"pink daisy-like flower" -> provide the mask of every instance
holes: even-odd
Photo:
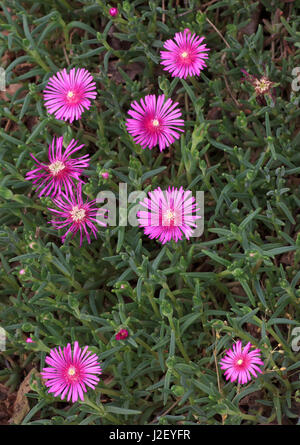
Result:
[[[118,340],[122,340],[126,339],[129,335],[128,331],[126,329],[122,329],[115,335],[115,339]]]
[[[52,349],[49,356],[46,357],[45,362],[50,367],[45,367],[41,373],[42,377],[46,380],[45,385],[49,388],[48,393],[54,393],[54,397],[61,395],[61,401],[68,393],[67,402],[72,398],[73,403],[77,401],[79,397],[83,402],[84,398],[83,392],[87,392],[86,386],[90,387],[94,389],[100,379],[95,376],[101,374],[102,370],[98,361],[97,355],[88,350],[88,345],[82,350],[79,346],[77,341],[75,341],[73,354],[70,343],[65,348]]]
[[[173,103],[171,99],[165,100],[165,96],[161,95],[157,97],[154,95],[147,95],[145,98],[140,100],[140,104],[136,101],[131,104],[133,110],[129,109],[128,114],[133,118],[128,118],[126,121],[126,127],[128,131],[133,137],[135,143],[140,144],[143,149],[147,147],[151,149],[158,144],[161,152],[181,136],[178,132],[184,132],[184,130],[180,127],[184,125],[184,119],[179,119],[182,114],[179,108],[175,108],[179,103]]]
[[[158,239],[164,244],[172,239],[176,242],[182,239],[183,234],[188,240],[193,231],[192,227],[196,227],[195,220],[201,217],[194,214],[199,210],[196,206],[195,199],[192,195],[191,191],[184,191],[181,186],[179,190],[173,186],[171,190],[170,186],[167,191],[162,191],[161,188],[156,188],[153,192],[149,192],[149,197],[139,203],[148,210],[137,212],[140,227],[144,227],[144,232],[151,239]]]
[[[88,154],[75,159],[70,159],[70,156],[82,148],[84,144],[77,146],[78,142],[72,139],[67,148],[63,152],[63,137],[60,137],[55,140],[55,136],[49,146],[48,159],[49,157],[49,163],[45,165],[41,163],[31,154],[31,156],[39,167],[31,171],[26,174],[26,180],[32,180],[33,184],[39,183],[37,190],[41,189],[39,196],[40,197],[44,194],[54,196],[62,193],[62,186],[64,186],[65,190],[71,192],[74,185],[73,178],[81,182],[83,182],[79,177],[82,173],[84,168],[89,167]]]
[[[174,40],[170,39],[163,44],[166,51],[161,51],[161,64],[166,67],[163,69],[172,73],[172,77],[187,78],[187,76],[198,76],[205,66],[206,67],[205,59],[208,59],[208,49],[205,44],[201,44],[205,37],[200,37],[195,34],[191,34],[190,30],[186,30],[175,34]]]
[[[72,122],[81,118],[83,111],[90,108],[91,102],[89,99],[95,99],[97,94],[96,91],[96,85],[90,73],[85,68],[71,68],[69,75],[65,69],[51,77],[44,91],[45,106],[50,114],[54,114],[56,119],[58,119]]]
[[[233,382],[238,379],[238,383],[244,384],[251,380],[250,372],[254,377],[258,377],[257,376],[256,372],[262,373],[261,369],[256,365],[265,365],[260,358],[261,353],[260,349],[256,349],[249,352],[249,351],[252,346],[250,342],[242,349],[242,341],[238,341],[233,345],[232,350],[226,351],[225,357],[220,361],[221,369],[225,370],[224,375],[226,376],[226,380]]]
[[[95,222],[104,226],[107,224],[96,218],[98,212],[103,212],[103,210],[93,206],[97,200],[83,202],[81,184],[78,184],[75,194],[71,189],[70,195],[63,193],[58,197],[53,199],[53,203],[61,210],[47,208],[56,215],[61,220],[55,219],[51,220],[50,222],[57,230],[69,226],[68,230],[66,232],[62,237],[62,243],[70,231],[73,234],[72,239],[79,230],[80,232],[80,247],[82,244],[83,236],[85,235],[89,244],[91,241],[88,229],[91,231],[95,238],[96,238],[97,229],[94,223]]]

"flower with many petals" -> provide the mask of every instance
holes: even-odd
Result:
[[[154,95],[148,95],[143,99],[141,99],[139,103],[135,101],[131,105],[132,109],[127,112],[131,117],[126,120],[126,127],[128,131],[133,137],[135,143],[140,144],[143,149],[147,147],[151,149],[158,144],[160,151],[162,151],[180,137],[179,132],[185,131],[181,128],[184,124],[184,120],[180,118],[182,114],[179,108],[177,108],[178,103],[173,103],[171,99],[165,100],[165,96],[161,95],[157,97]]]
[[[49,146],[48,156],[49,162],[45,164],[40,163],[31,153],[31,157],[34,159],[38,166],[37,168],[27,173],[25,178],[28,180],[32,180],[33,184],[38,184],[37,190],[41,189],[39,197],[45,194],[47,197],[52,191],[52,196],[62,193],[62,187],[64,187],[65,191],[71,191],[74,186],[73,178],[81,182],[83,181],[78,177],[82,174],[84,168],[89,167],[88,157],[90,156],[87,154],[75,159],[69,157],[82,148],[84,144],[77,146],[78,142],[73,139],[71,141],[65,150],[63,150],[63,137],[60,137],[55,140],[55,136]]]
[[[50,367],[45,367],[41,373],[42,378],[46,380],[45,385],[49,388],[48,393],[54,393],[54,397],[61,395],[61,401],[67,396],[67,402],[72,398],[72,403],[76,402],[79,398],[84,402],[84,392],[88,392],[86,386],[94,389],[99,381],[97,375],[101,374],[101,367],[97,355],[90,352],[87,345],[82,350],[75,340],[73,352],[70,344],[63,348],[53,349],[50,352],[50,356],[46,357],[45,362]]]
[[[188,240],[193,232],[193,227],[196,227],[195,220],[201,217],[194,214],[200,209],[198,209],[191,191],[186,191],[181,187],[179,190],[173,187],[165,191],[162,191],[161,188],[156,188],[153,192],[149,192],[149,197],[140,202],[140,205],[146,208],[146,211],[142,210],[137,213],[139,223],[140,227],[144,227],[144,232],[151,239],[158,239],[164,244],[172,240],[176,242],[182,239],[183,234]]]
[[[85,68],[72,68],[68,74],[65,68],[50,78],[44,92],[44,99],[47,110],[50,114],[54,114],[56,119],[68,121],[71,123],[75,120],[80,119],[84,109],[89,109],[91,104],[90,99],[95,99],[97,94],[96,91],[96,85],[90,73]]]
[[[251,374],[255,377],[257,377],[257,373],[262,373],[261,369],[256,365],[265,365],[260,358],[261,353],[260,349],[256,349],[249,351],[252,346],[249,341],[246,346],[242,348],[242,341],[238,341],[233,345],[232,350],[226,351],[225,357],[220,361],[221,369],[226,371],[224,373],[226,380],[230,379],[231,383],[238,379],[238,383],[244,384],[251,380]]]
[[[94,207],[96,200],[83,202],[81,185],[79,182],[76,192],[71,191],[69,195],[64,193],[53,199],[53,202],[60,210],[49,208],[49,209],[55,216],[55,218],[49,222],[57,229],[68,227],[68,229],[62,237],[62,243],[70,231],[73,238],[78,231],[80,232],[80,247],[82,244],[84,234],[90,244],[91,240],[88,230],[89,229],[96,239],[97,228],[94,223],[96,222],[102,226],[106,226],[106,223],[99,219],[99,214],[105,212],[105,210]]]
[[[195,34],[191,34],[188,29],[175,34],[174,40],[168,39],[164,44],[165,50],[161,50],[161,64],[165,67],[164,70],[170,72],[172,76],[186,79],[189,76],[198,76],[203,68],[207,66],[205,62],[208,57],[207,53],[209,50],[206,46],[206,44],[201,44],[205,37],[200,37]]]

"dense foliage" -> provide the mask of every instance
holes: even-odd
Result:
[[[0,353],[0,381],[15,393],[31,371],[25,410],[14,414],[13,423],[34,424],[239,424],[300,423],[300,353],[292,348],[292,331],[299,325],[300,299],[300,202],[299,99],[292,87],[292,70],[300,64],[300,1],[276,0],[149,1],[139,0],[108,3],[102,0],[2,0],[0,16],[0,55],[6,78],[6,91],[0,92],[0,153],[1,265],[0,324],[7,332],[6,350]],[[127,183],[127,192],[175,186],[204,193],[204,234],[200,237],[164,245],[147,237],[139,227],[123,226],[100,228],[98,239],[79,247],[79,236],[61,243],[60,234],[49,223],[51,198],[39,196],[24,175],[35,167],[31,154],[44,161],[53,135],[80,141],[91,160],[83,189],[84,196],[92,201],[102,189],[116,193],[119,206],[119,183]],[[49,395],[39,375],[50,349],[76,341],[99,355],[103,370],[100,383],[83,402],[71,404]],[[162,153],[156,148],[143,150],[126,131],[125,122],[130,104],[146,94],[163,94],[180,104],[185,122],[185,134]],[[97,84],[97,97],[81,120],[67,124],[46,113],[42,93],[50,76],[63,68],[83,67],[89,70]],[[164,41],[186,28],[203,37],[210,51],[207,66],[200,76],[184,80],[171,77],[160,64],[159,53]],[[262,350],[264,373],[246,385],[226,382],[218,362],[233,342],[240,339],[245,345],[248,341]],[[267,94],[261,101],[242,69],[259,79],[264,75],[274,83],[275,98]],[[129,331],[129,338],[117,340],[114,335],[122,328]],[[112,18],[108,12],[111,6],[118,7],[118,14]],[[35,343],[25,343],[30,335]]]

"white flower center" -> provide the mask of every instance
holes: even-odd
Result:
[[[189,52],[185,51],[181,54],[181,57],[185,59],[186,58],[188,57],[188,53]]]
[[[82,208],[77,207],[79,206],[75,206],[71,209],[73,210],[70,212],[72,218],[74,222],[78,222],[82,221],[85,217],[86,213],[84,209]]]
[[[152,122],[152,124],[154,127],[158,127],[159,126],[159,122],[158,119],[154,119]]]
[[[243,361],[242,359],[239,359],[237,362],[238,365],[242,365]]]
[[[58,160],[49,165],[49,169],[53,176],[54,176],[58,175],[61,171],[65,169],[65,167],[64,163]]]
[[[67,94],[67,97],[71,99],[72,98],[73,98],[75,94],[74,93],[73,91],[69,91]]]

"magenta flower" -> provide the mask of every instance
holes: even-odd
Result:
[[[139,203],[148,210],[146,211],[139,211],[137,214],[140,225],[140,227],[144,227],[144,232],[151,239],[158,239],[164,244],[172,239],[176,242],[182,239],[183,233],[188,240],[193,231],[192,227],[196,227],[195,220],[201,217],[192,214],[198,210],[194,202],[195,198],[191,195],[191,191],[184,191],[182,187],[178,190],[174,187],[170,188],[166,191],[162,191],[160,187],[149,193],[149,197]]]
[[[102,176],[104,179],[108,179],[109,177],[109,173],[108,172],[104,172],[103,171]]]
[[[251,380],[250,372],[254,377],[258,377],[257,376],[256,372],[262,373],[261,369],[256,365],[265,365],[260,358],[261,349],[256,349],[249,352],[249,350],[252,346],[250,342],[242,349],[242,342],[237,340],[237,344],[233,344],[232,350],[228,350],[224,358],[220,361],[221,369],[225,370],[224,375],[226,376],[226,380],[233,382],[238,379],[238,383],[244,384]]]
[[[126,339],[129,335],[128,331],[126,329],[122,329],[115,335],[115,339],[118,340],[122,340]]]
[[[59,349],[52,349],[49,356],[46,357],[45,362],[50,367],[45,367],[41,373],[42,378],[46,380],[45,385],[49,388],[48,393],[54,393],[54,397],[61,395],[61,401],[68,393],[67,402],[72,398],[73,403],[77,401],[79,397],[83,402],[84,398],[83,392],[87,392],[86,385],[94,389],[100,379],[95,376],[101,374],[101,369],[97,355],[88,350],[88,346],[85,346],[83,350],[78,346],[78,342],[75,340],[73,353],[69,343],[62,351],[60,346]]]
[[[82,244],[84,234],[90,244],[91,240],[88,230],[89,229],[96,239],[97,228],[94,223],[95,222],[104,226],[107,225],[99,219],[96,219],[97,214],[106,212],[93,206],[97,200],[83,202],[81,184],[78,184],[76,192],[75,194],[72,189],[69,195],[63,193],[58,197],[53,199],[53,202],[60,210],[48,208],[51,212],[53,212],[58,219],[54,219],[49,222],[57,229],[60,229],[69,226],[67,231],[62,237],[62,243],[70,231],[73,238],[78,231],[80,232],[80,247]]]
[[[128,131],[133,137],[134,141],[142,146],[143,149],[147,147],[151,149],[158,144],[161,152],[163,150],[181,136],[177,133],[185,131],[179,127],[184,126],[184,120],[179,118],[182,114],[179,108],[175,108],[179,103],[173,103],[171,99],[167,99],[165,103],[165,96],[161,95],[157,97],[154,95],[148,95],[143,99],[141,99],[139,105],[136,101],[131,104],[133,110],[129,110],[128,114],[133,117],[126,120],[126,127]]]
[[[114,7],[112,7],[111,9],[110,7],[109,14],[113,17],[115,17],[118,13],[118,9]]]
[[[195,34],[191,34],[189,30],[185,30],[175,34],[174,40],[170,39],[163,44],[166,51],[161,51],[161,64],[165,66],[164,70],[172,73],[172,77],[187,78],[187,76],[198,76],[205,66],[206,67],[205,59],[208,59],[208,49],[205,44],[201,44],[205,37],[200,37]]]
[[[82,174],[84,168],[89,166],[88,158],[88,154],[75,159],[70,159],[70,156],[82,148],[84,144],[77,146],[78,142],[72,139],[67,148],[63,152],[63,137],[57,138],[55,142],[55,136],[49,146],[48,159],[49,157],[49,163],[45,165],[41,163],[31,154],[31,156],[39,167],[31,171],[26,174],[26,180],[32,180],[33,184],[39,183],[36,191],[40,189],[39,198],[44,194],[54,196],[62,193],[62,187],[64,187],[66,192],[70,192],[74,186],[73,178],[81,182],[83,181],[78,177]]]
[[[96,91],[96,85],[90,73],[85,68],[71,68],[69,75],[65,69],[51,77],[44,91],[45,106],[50,114],[54,114],[56,119],[58,119],[72,122],[81,118],[83,111],[90,108],[91,102],[89,99],[95,99],[97,94]]]
[[[36,343],[32,340],[33,339],[29,337],[27,338],[26,339],[26,343]]]

